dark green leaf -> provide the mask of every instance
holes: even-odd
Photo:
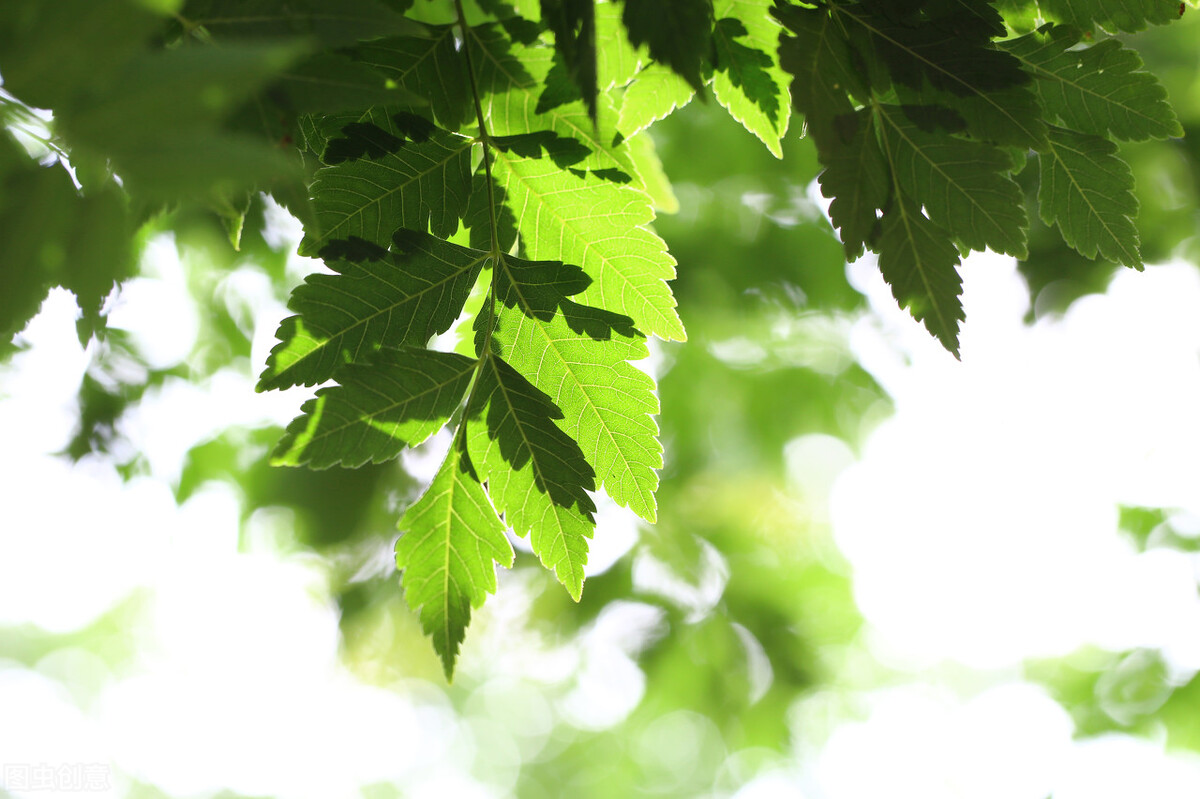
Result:
[[[1183,136],[1183,130],[1167,101],[1165,91],[1154,75],[1141,70],[1142,62],[1137,54],[1114,39],[1108,39],[1089,47],[1077,49],[1081,36],[1077,30],[1059,26],[1004,43],[1005,48],[1021,60],[1036,78],[1034,85],[1048,113],[1066,126],[1079,132],[1130,140]]]
[[[326,46],[352,45],[356,41],[403,35],[421,35],[425,28],[379,0],[340,0],[335,4],[322,0],[189,0],[181,14],[191,25],[202,25],[212,35],[223,39],[240,37],[262,39],[293,36],[317,39]]]
[[[1087,30],[1097,25],[1111,32],[1121,31],[1134,32],[1144,29],[1147,23],[1164,25],[1177,19],[1180,13],[1179,3],[1168,0],[1039,0],[1039,7],[1043,16]]]
[[[452,245],[424,233],[401,229],[395,235],[391,252],[362,239],[328,242],[321,254],[338,275],[313,275],[294,291],[288,306],[299,315],[284,319],[277,334],[280,342],[271,352],[257,389],[261,390],[316,384],[330,378],[345,363],[359,362],[377,349],[407,344],[423,346],[431,336],[447,331],[457,317],[487,255]]]
[[[470,95],[470,85],[463,56],[456,48],[454,26],[433,26],[428,37],[397,37],[373,43],[359,45],[354,52],[356,57],[364,63],[378,70],[402,89],[426,99],[434,119],[446,130],[458,130],[463,124],[474,121],[474,111]]]
[[[416,446],[443,427],[458,407],[466,393],[476,362],[460,355],[409,347],[394,348],[384,347],[361,363],[349,363],[337,373],[339,385],[323,388],[302,406],[302,414],[290,424],[272,456],[272,464],[324,468],[337,464],[353,468],[368,463],[380,463],[393,459],[406,447]]]
[[[918,320],[955,356],[959,355],[958,333],[960,321],[965,319],[960,298],[962,282],[956,267],[960,258],[948,233],[926,218],[915,204],[901,195],[897,197],[882,218],[878,249],[880,271],[890,285],[896,300]]]
[[[396,229],[429,230],[441,238],[453,235],[467,209],[471,186],[470,138],[439,131],[431,134],[426,126],[414,128],[407,114],[388,114],[384,109],[372,108],[356,122],[343,126],[341,138],[329,140],[324,158],[333,165],[317,172],[310,191],[321,232],[319,238],[310,233],[300,247],[303,254],[315,254],[327,241],[357,237],[385,246]]]
[[[878,212],[886,206],[890,191],[889,167],[877,139],[874,116],[869,109],[863,109],[842,119],[841,127],[844,137],[835,137],[821,155],[827,166],[819,178],[823,195],[832,199],[829,210],[832,222],[839,230],[847,258],[852,260],[861,255],[864,245],[871,246],[878,235],[879,221]]]
[[[652,58],[668,66],[687,81],[696,92],[703,92],[702,66],[710,51],[713,15],[712,0],[625,0],[622,18],[631,43],[635,46],[647,45]]]
[[[988,249],[1020,257],[1026,254],[1025,234],[1028,224],[1020,188],[1008,175],[1011,164],[1009,157],[999,148],[942,133],[925,132],[897,106],[877,105],[878,127],[886,157],[900,187],[925,208],[931,219],[972,250]]]
[[[541,0],[542,19],[555,34],[555,46],[565,65],[566,72],[578,88],[590,116],[596,121],[598,88],[595,9],[594,0]]]
[[[1132,192],[1133,178],[1128,166],[1118,155],[1117,145],[1106,139],[1056,128],[1051,128],[1049,148],[1040,154],[1040,186],[1038,195],[1041,217],[1047,224],[1057,224],[1066,243],[1086,257],[1093,258],[1098,254],[1114,262],[1138,268],[1142,267],[1138,234],[1133,220],[1137,213],[1138,203]]]

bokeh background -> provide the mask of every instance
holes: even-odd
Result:
[[[813,182],[819,165],[797,124],[780,163],[717,107],[696,102],[651,129],[674,194],[663,194],[657,227],[681,265],[674,287],[690,342],[656,347],[647,366],[659,379],[666,458],[656,527],[602,503],[583,601],[576,606],[525,548],[470,628],[454,684],[450,685],[403,597],[392,559],[396,519],[431,477],[448,442],[440,437],[390,465],[318,472],[269,468],[266,454],[308,393],[253,393],[290,289],[321,264],[294,255],[300,225],[265,196],[255,200],[237,252],[215,216],[184,208],[145,230],[139,274],[108,299],[108,336],[80,344],[75,298],[56,289],[0,369],[0,796],[161,797],[805,797],[809,799],[1082,799],[1200,796],[1200,199],[1200,27],[1194,14],[1134,41],[1187,127],[1188,139],[1124,147],[1138,180],[1145,273],[1080,261],[1050,231],[1035,230],[1028,264],[985,254],[966,260],[961,364],[896,307],[870,258],[846,266]],[[36,120],[8,117],[8,128],[36,152]]]

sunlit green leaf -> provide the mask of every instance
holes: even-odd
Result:
[[[771,0],[715,0],[714,11],[716,21],[713,32],[714,56],[713,91],[717,101],[751,132],[760,139],[777,158],[783,158],[780,140],[786,132],[790,118],[787,76],[779,66],[777,54],[780,26],[770,16]]]
[[[667,339],[682,340],[686,337],[666,281],[675,277],[674,263],[661,239],[644,226],[654,218],[648,197],[639,191],[590,175],[578,176],[558,168],[549,158],[524,158],[511,153],[496,152],[495,175],[517,219],[527,255],[537,260],[557,260],[580,265],[594,282],[576,298],[579,302],[630,316],[640,331]]]
[[[554,571],[576,602],[581,597],[589,538],[593,535],[595,505],[587,492],[595,490],[595,475],[578,445],[555,424],[564,415],[550,398],[498,356],[485,356],[466,414],[468,451],[481,479],[486,481],[492,502],[514,532],[522,536],[530,534],[531,545],[543,564]]]
[[[514,555],[501,523],[470,464],[469,458],[457,440],[425,493],[405,513],[398,524],[401,532],[395,548],[397,568],[401,570],[406,602],[420,617],[423,628],[441,657],[446,677],[451,677],[472,609],[481,606],[487,595],[496,591],[495,563],[511,568]]]
[[[505,306],[496,321],[493,339],[499,354],[563,410],[562,429],[576,441],[596,473],[596,479],[614,500],[652,522],[656,514],[654,496],[663,459],[653,415],[659,412],[652,379],[629,362],[648,356],[645,340],[627,317],[579,304],[567,298],[578,293],[589,281],[578,268],[557,262],[531,262],[504,256],[499,261],[496,290],[499,301]]]

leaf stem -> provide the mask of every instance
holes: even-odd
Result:
[[[462,0],[454,0],[460,30],[462,34],[462,49],[466,63],[468,78],[479,129],[479,140],[483,148],[482,155],[485,177],[485,189],[488,197],[492,263],[493,273],[490,293],[490,305],[487,329],[483,341],[485,351],[479,355],[481,362],[491,351],[491,340],[496,318],[496,294],[499,270],[499,260],[503,255],[500,250],[496,204],[491,169],[490,149],[491,144],[482,107],[471,55],[470,38],[470,29],[466,21]]]

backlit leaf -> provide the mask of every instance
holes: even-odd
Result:
[[[483,489],[466,453],[457,438],[434,479],[423,495],[405,513],[398,524],[401,534],[395,546],[397,568],[401,570],[406,601],[421,619],[422,626],[441,658],[447,679],[451,677],[472,609],[480,607],[488,594],[496,591],[495,563],[511,568],[514,558],[512,548],[504,534],[504,528]]]
[[[593,535],[595,506],[587,492],[595,490],[595,474],[577,444],[555,424],[564,415],[551,399],[498,356],[485,356],[466,414],[468,452],[481,480],[486,481],[493,504],[517,535],[530,535],[531,545],[544,565],[553,570],[576,602],[581,597],[589,538]]]
[[[314,274],[294,291],[288,306],[298,314],[282,321],[277,335],[281,342],[271,351],[257,388],[261,390],[316,384],[330,378],[343,364],[360,361],[381,347],[423,346],[431,336],[447,331],[456,319],[481,268],[486,255],[454,246],[422,232],[402,230],[396,232],[391,251],[360,239],[328,242],[321,254],[338,275]]]
[[[1142,62],[1137,54],[1114,39],[1107,39],[1089,47],[1076,49],[1081,37],[1078,31],[1060,26],[1045,33],[1034,33],[1006,43],[1005,47],[1025,64],[1036,79],[1034,85],[1047,111],[1068,127],[1079,132],[1130,140],[1183,136],[1183,130],[1166,100],[1166,92],[1153,75],[1141,70]]]
[[[1040,184],[1038,195],[1041,217],[1047,224],[1057,224],[1066,243],[1089,259],[1099,255],[1119,264],[1142,268],[1138,234],[1133,222],[1139,204],[1132,193],[1133,178],[1128,166],[1118,155],[1117,145],[1106,139],[1056,128],[1051,128],[1049,149],[1039,154]]]
[[[391,460],[407,447],[416,446],[443,427],[463,400],[475,366],[475,360],[458,355],[410,347],[380,349],[362,363],[350,363],[338,372],[338,385],[323,388],[302,406],[302,414],[290,424],[272,456],[272,464],[324,468],[337,464],[348,467]]]

